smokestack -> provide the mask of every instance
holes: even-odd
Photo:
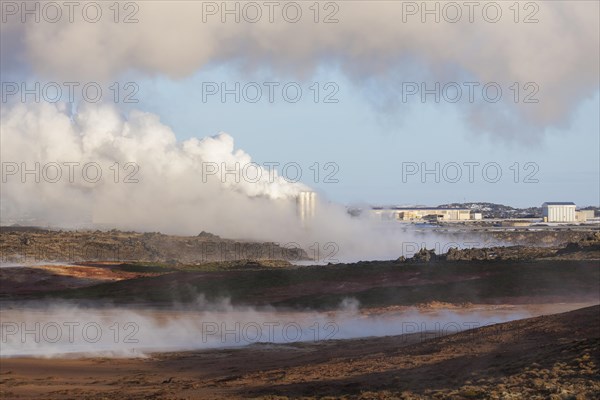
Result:
[[[316,192],[312,191],[303,191],[298,194],[297,200],[297,209],[298,215],[303,226],[304,226],[311,220],[315,217],[316,205]]]

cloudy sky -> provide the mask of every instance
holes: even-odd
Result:
[[[486,201],[518,206],[536,206],[545,201],[573,201],[582,206],[600,204],[599,2],[594,1],[474,2],[470,7],[461,2],[422,2],[362,1],[236,2],[151,1],[79,3],[71,9],[61,3],[29,2],[30,13],[18,2],[2,2],[2,161],[37,161],[22,154],[32,148],[49,163],[48,149],[68,142],[73,149],[53,158],[97,157],[118,154],[140,164],[140,169],[184,186],[200,173],[176,179],[163,171],[199,153],[205,160],[212,148],[202,138],[226,132],[217,139],[227,154],[265,166],[278,164],[279,176],[295,178],[299,169],[302,175],[298,184],[242,189],[251,195],[264,190],[273,198],[308,187],[316,188],[324,197],[337,203],[408,204],[434,205],[451,202]],[[117,142],[132,132],[140,132],[135,145],[153,154],[127,151]],[[47,125],[60,132],[71,130],[69,138],[43,136]],[[103,89],[99,100],[81,89],[86,85]],[[69,99],[67,82],[75,82],[74,99]],[[122,128],[132,119],[139,129]],[[23,85],[31,89],[40,95],[24,94]],[[161,171],[153,162],[165,162]],[[65,116],[65,127],[56,121]],[[153,134],[143,130],[151,125]]]

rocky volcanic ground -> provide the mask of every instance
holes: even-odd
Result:
[[[158,354],[146,359],[108,359],[104,358],[64,359],[39,359],[25,358],[3,359],[0,365],[0,388],[3,398],[20,399],[228,399],[251,398],[284,400],[293,398],[312,399],[593,399],[600,398],[600,306],[596,306],[560,314],[544,316],[485,327],[439,338],[424,340],[418,335],[401,336],[280,345],[259,345],[234,349]]]
[[[600,232],[587,233],[583,235],[579,231],[577,235],[572,235],[577,239],[561,245],[555,246],[529,246],[525,245],[509,246],[500,246],[484,248],[475,248],[465,249],[451,248],[444,254],[435,254],[435,250],[422,249],[411,258],[399,257],[398,262],[419,263],[438,262],[449,261],[502,261],[517,260],[521,261],[534,260],[598,260],[600,252]],[[567,237],[571,237],[571,231]],[[516,235],[520,236],[521,232]]]
[[[271,305],[280,307],[334,309],[347,297],[355,298],[363,305],[373,307],[416,304],[437,301],[449,303],[538,303],[564,301],[594,301],[599,298],[600,233],[589,234],[582,239],[560,247],[537,247],[515,246],[478,249],[451,249],[445,254],[437,255],[431,250],[423,249],[411,258],[386,261],[374,261],[323,266],[298,267],[282,260],[243,260],[194,264],[131,262],[87,262],[68,265],[43,263],[36,265],[0,268],[0,298],[9,301],[50,298],[97,300],[126,303],[165,304],[194,302],[200,294],[213,302],[227,297],[233,304]],[[7,235],[14,241],[15,235]]]
[[[306,250],[298,248],[296,244],[284,244],[233,240],[227,239],[205,232],[193,237],[187,237],[150,233],[125,232],[116,230],[106,231],[79,231],[51,230],[28,227],[0,227],[0,246],[1,262],[6,263],[28,264],[53,262],[70,263],[96,261],[131,262],[156,262],[174,264],[204,264],[214,262],[229,262],[239,260],[281,260],[294,262],[310,260]],[[476,242],[489,246],[506,245],[517,245],[540,248],[549,247],[559,248],[569,243],[576,243],[600,231],[600,226],[568,229],[520,229],[516,230],[467,228],[437,228],[421,232],[417,230],[414,234],[418,239],[420,233],[424,237],[434,232],[446,237],[449,242],[466,243],[473,242],[473,238],[477,238]],[[538,255],[531,253],[535,258],[545,254],[542,249]],[[527,250],[522,248],[517,251]]]
[[[303,250],[291,245],[287,246],[274,243],[229,240],[203,231],[195,237],[187,237],[150,233],[124,232],[115,230],[109,231],[68,231],[21,227],[1,227],[0,232],[0,249],[3,263],[69,262],[71,263],[87,261],[115,261],[160,262],[174,264],[190,263],[197,264],[219,261],[223,262],[243,259],[264,260],[304,260],[309,259]]]
[[[0,240],[4,261],[22,262],[23,248],[37,247],[63,258],[74,243],[89,243],[109,249],[122,246],[140,259],[95,260],[72,263],[47,263],[0,268],[0,304],[4,310],[22,310],[29,305],[74,304],[81,306],[110,304],[162,311],[175,304],[197,307],[226,300],[233,306],[265,307],[275,310],[318,310],[329,313],[350,298],[368,315],[382,315],[416,308],[419,312],[484,309],[489,310],[531,309],[534,316],[600,303],[600,234],[596,232],[526,233],[547,239],[544,246],[498,246],[482,249],[451,249],[443,255],[424,248],[411,258],[320,266],[300,267],[274,256],[221,259],[202,259],[205,243],[241,244],[205,234],[192,238],[121,232],[61,232],[3,228]],[[306,343],[258,344],[241,348],[154,354],[147,358],[113,359],[89,356],[47,359],[19,357],[0,360],[0,399],[210,399],[249,398],[272,399],[304,398],[309,399],[585,399],[600,398],[600,306],[594,306],[570,312],[499,324],[441,337],[410,335]]]

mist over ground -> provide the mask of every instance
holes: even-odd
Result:
[[[144,357],[153,352],[195,350],[244,346],[261,343],[283,344],[408,334],[419,334],[422,341],[487,325],[528,317],[532,314],[526,309],[506,309],[493,312],[481,308],[465,311],[444,310],[424,312],[414,308],[393,312],[369,315],[359,312],[359,302],[350,298],[344,300],[337,310],[327,312],[278,310],[270,307],[252,307],[232,306],[227,298],[217,302],[207,302],[201,295],[195,305],[180,306],[158,309],[88,305],[84,307],[75,303],[57,301],[49,305],[31,304],[14,308],[10,307],[2,310],[2,344],[1,357],[31,356],[38,357],[98,356],[115,357]]]

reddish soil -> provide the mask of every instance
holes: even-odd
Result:
[[[159,275],[155,273],[148,273],[128,272],[116,269],[117,265],[110,263],[96,263],[87,265],[75,265],[45,264],[25,266],[0,268],[0,294],[4,295],[17,294],[24,294],[36,292],[71,289],[95,285],[103,282],[116,281]]]

